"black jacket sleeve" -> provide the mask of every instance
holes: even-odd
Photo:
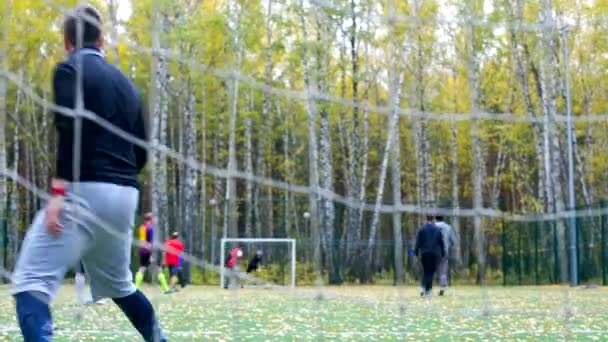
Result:
[[[54,102],[57,106],[64,107],[71,109],[75,109],[75,97],[76,93],[75,70],[70,65],[62,63],[56,66],[53,76],[53,86]],[[59,134],[73,134],[73,118],[61,112],[55,112],[55,126]]]
[[[72,174],[73,151],[71,149],[73,145],[73,135],[74,131],[73,118],[67,114],[59,111],[54,111],[54,122],[58,137],[56,165],[55,175],[60,178],[70,178]],[[69,109],[75,109],[76,87],[75,78],[76,74],[75,70],[68,64],[58,64],[55,69],[53,76],[53,93],[55,105]]]

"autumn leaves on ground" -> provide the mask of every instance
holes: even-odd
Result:
[[[608,304],[608,289],[568,289],[560,287],[489,287],[485,290],[478,287],[451,288],[447,296],[421,300],[415,287],[327,287],[322,289],[323,296],[319,296],[316,288],[299,288],[295,291],[257,288],[247,288],[234,291],[221,290],[216,287],[190,287],[179,293],[168,296],[161,295],[157,289],[147,288],[146,292],[152,296],[170,341],[298,341],[302,340],[351,341],[405,341],[409,340],[460,341],[500,340],[507,341],[591,341],[604,339],[608,330],[608,320],[604,309]],[[78,307],[74,305],[74,288],[67,286],[62,292],[54,306],[57,341],[140,341],[135,332],[113,304]],[[20,337],[11,306],[10,296],[1,296],[0,306],[7,309],[0,311],[0,341],[19,341]]]

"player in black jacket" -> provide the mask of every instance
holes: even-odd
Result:
[[[415,253],[421,260],[423,271],[422,285],[423,289],[420,296],[429,296],[432,292],[432,284],[435,273],[441,259],[445,254],[444,243],[441,231],[433,222],[433,217],[428,215],[427,221],[419,230],[416,236]]]
[[[111,298],[126,315],[145,341],[167,341],[161,331],[154,308],[144,294],[134,286],[130,269],[131,239],[139,197],[138,175],[146,162],[146,149],[116,134],[99,123],[105,122],[140,140],[146,140],[142,100],[133,83],[118,69],[106,61],[103,52],[102,20],[99,12],[91,6],[81,5],[70,11],[65,19],[63,30],[66,60],[58,64],[53,75],[53,91],[56,108],[55,125],[57,131],[56,172],[51,182],[51,196],[44,209],[37,214],[24,240],[12,279],[12,287],[19,325],[25,341],[51,341],[53,333],[50,306],[62,283],[67,269],[82,260],[89,277],[93,299]],[[82,120],[74,121],[74,113],[78,113]],[[73,134],[78,127],[81,134]]]
[[[249,273],[256,271],[258,269],[261,262],[263,253],[262,250],[257,250],[256,254],[254,256],[249,262],[246,272]]]

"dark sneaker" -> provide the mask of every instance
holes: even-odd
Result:
[[[444,296],[445,292],[442,288],[439,293],[439,296]]]

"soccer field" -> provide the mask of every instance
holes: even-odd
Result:
[[[450,290],[446,297],[419,298],[415,287],[325,287],[320,300],[314,288],[300,288],[295,291],[257,288],[252,289],[222,290],[216,287],[199,287],[191,286],[177,294],[161,295],[153,288],[145,289],[158,306],[163,326],[170,341],[298,341],[302,340],[355,341],[402,341],[411,340],[462,341],[500,340],[511,341],[553,341],[557,340],[578,341],[606,340],[608,333],[608,289],[574,289],[567,291],[558,287],[487,287],[487,309],[484,311],[484,291],[478,287],[458,287]],[[74,303],[74,288],[65,286],[53,308],[56,341],[140,341],[133,328],[113,304],[76,307]],[[14,317],[12,300],[7,296],[3,296],[0,303],[0,341],[21,341]],[[567,297],[573,310],[564,310]]]

